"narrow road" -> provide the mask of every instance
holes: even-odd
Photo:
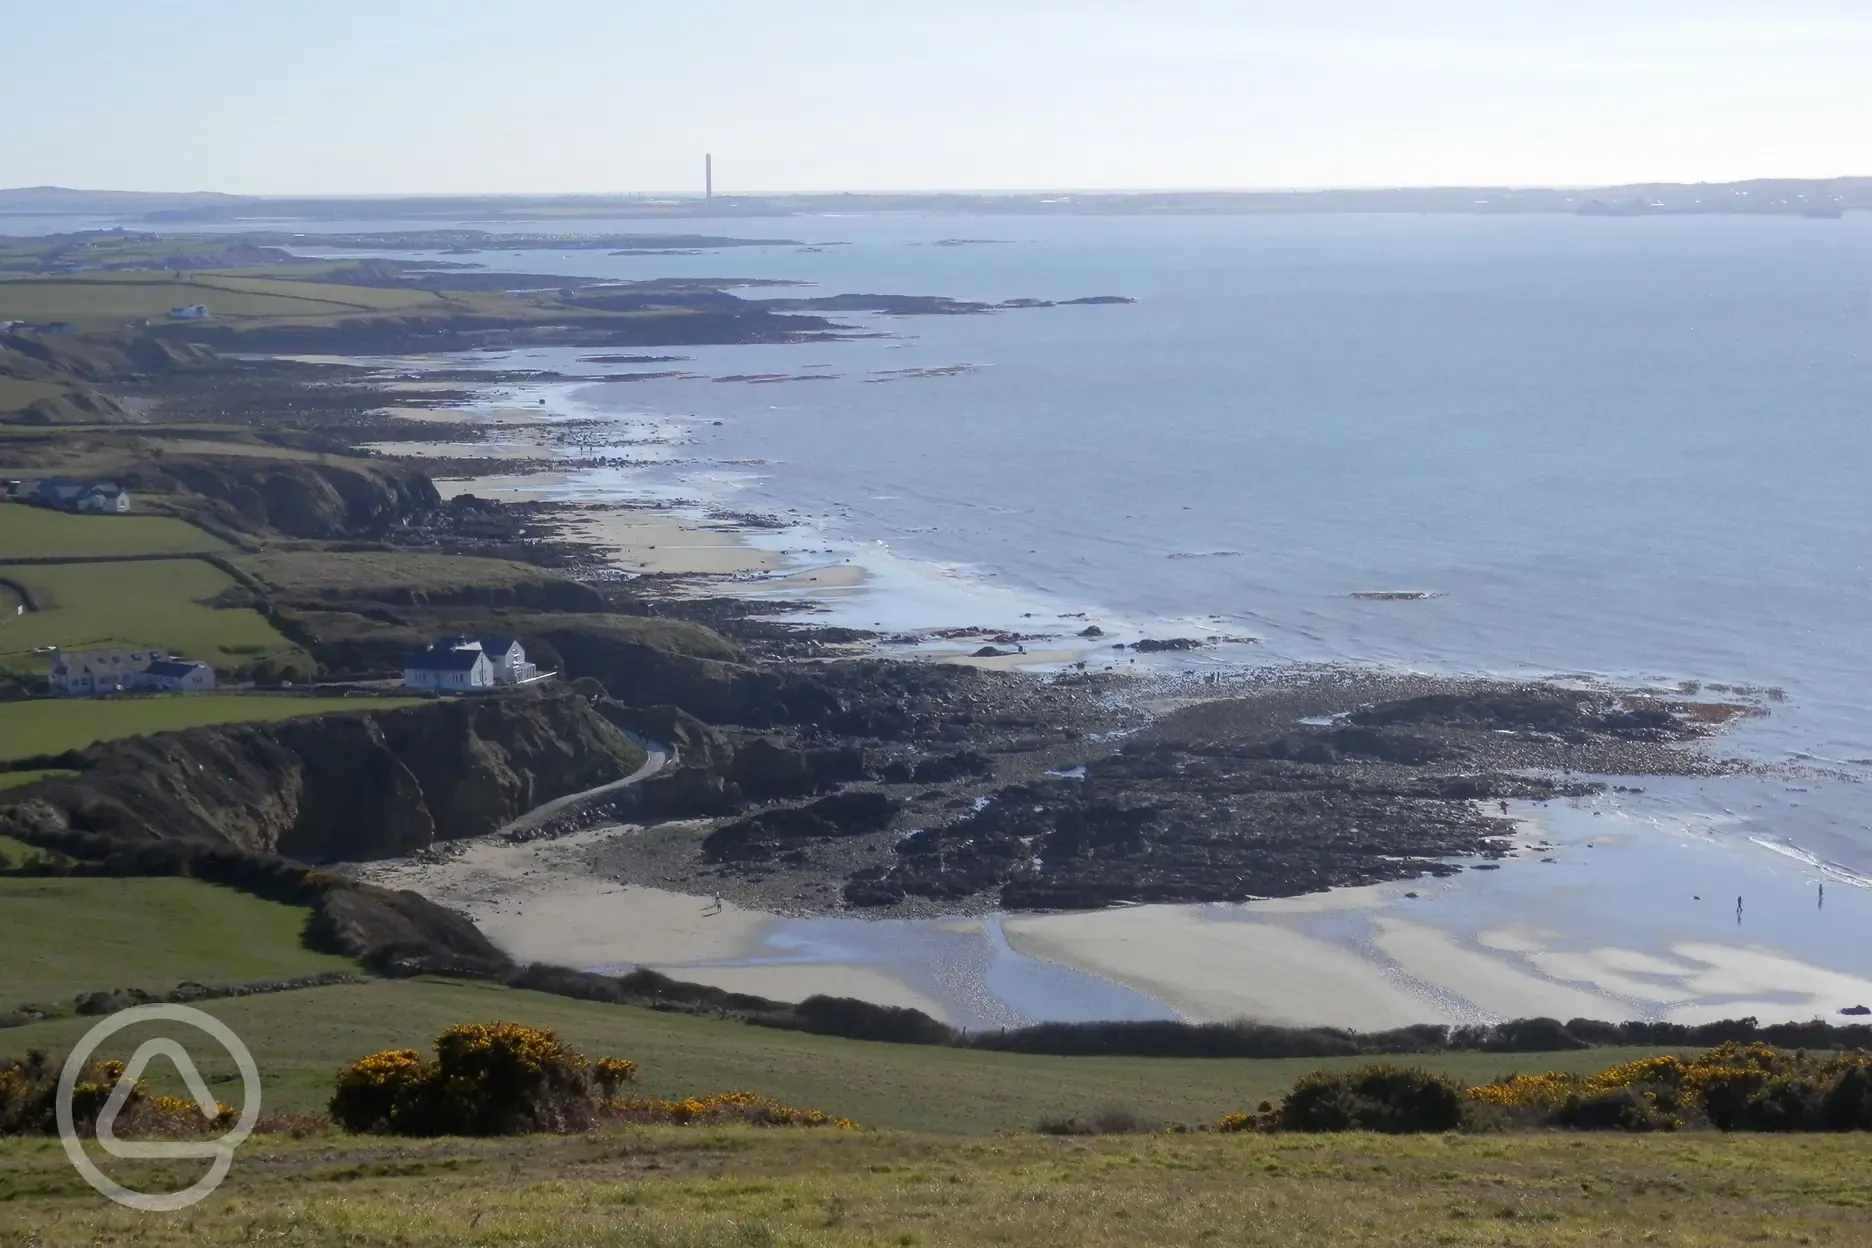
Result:
[[[646,761],[631,774],[619,780],[555,799],[531,810],[497,829],[495,835],[500,836],[529,831],[568,811],[599,800],[643,781],[677,760],[678,754],[674,747],[623,729],[618,729],[646,751]]]

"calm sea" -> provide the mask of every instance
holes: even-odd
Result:
[[[689,440],[660,474],[591,478],[586,491],[656,486],[803,519],[830,544],[887,542],[899,586],[920,566],[936,581],[997,591],[980,602],[1038,602],[1152,629],[1253,634],[1262,659],[1364,661],[1420,669],[1775,686],[1786,699],[1725,744],[1794,772],[1708,786],[1684,810],[1867,872],[1872,865],[1872,572],[1872,214],[1840,219],[1319,216],[1228,218],[807,218],[709,223],[720,232],[846,244],[670,256],[488,252],[474,258],[502,267],[573,274],[779,278],[815,282],[813,293],[893,292],[992,300],[1126,294],[1137,304],[914,318],[837,317],[891,336],[809,346],[682,349],[694,373],[825,375],[776,385],[672,379],[584,388],[577,397],[597,410],[674,425]],[[696,230],[697,222],[565,222],[552,229]],[[1348,596],[1360,590],[1427,590],[1425,601],[1377,602]],[[572,352],[529,357],[564,368]]]

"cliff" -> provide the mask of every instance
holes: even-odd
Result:
[[[223,519],[242,528],[271,529],[295,538],[322,539],[379,535],[400,527],[407,517],[440,508],[442,501],[428,477],[416,469],[398,463],[357,460],[343,463],[254,457],[256,456],[172,456],[139,465],[124,478],[130,488],[159,493],[192,492],[217,502]]]
[[[545,801],[624,777],[643,761],[642,751],[575,693],[565,690],[533,696],[441,701],[395,710],[336,714],[262,725],[226,725],[102,744],[61,759],[82,774],[33,789],[65,825],[128,843],[186,839],[311,862],[372,859],[405,854],[441,841],[484,834]]]

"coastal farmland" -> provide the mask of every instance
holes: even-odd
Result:
[[[407,310],[443,303],[438,297],[418,290],[377,288],[248,277],[221,278],[209,272],[157,277],[146,272],[46,278],[13,278],[0,281],[0,321],[69,322],[82,328],[108,328],[148,320],[164,320],[173,307],[203,303],[218,318],[274,320],[318,318]]]
[[[27,1002],[68,1007],[75,994],[128,987],[164,993],[185,981],[221,985],[358,969],[351,960],[310,951],[300,942],[308,911],[186,878],[84,879],[0,878],[0,947],[10,952],[0,964],[0,1013]]]
[[[211,725],[269,722],[333,712],[387,709],[412,704],[418,699],[396,698],[349,699],[283,695],[185,694],[101,699],[92,698],[48,699],[0,703],[0,762],[82,748],[96,742]]]
[[[1281,1093],[1307,1070],[1369,1063],[1370,1059],[1203,1059],[1040,1056],[852,1040],[758,1027],[737,1021],[581,1001],[483,983],[399,980],[335,986],[205,1003],[255,1050],[271,1105],[285,1112],[316,1112],[330,1094],[330,1072],[368,1052],[386,1048],[426,1048],[436,1034],[455,1023],[504,1019],[550,1028],[582,1053],[623,1055],[639,1062],[641,1095],[670,1096],[744,1088],[851,1117],[868,1126],[965,1134],[1031,1129],[1041,1118],[1089,1115],[1115,1105],[1164,1123],[1205,1123]],[[1596,1070],[1639,1051],[1599,1048],[1565,1055],[1436,1054],[1407,1060],[1472,1081],[1484,1081],[1517,1069]],[[82,1019],[60,1019],[0,1032],[0,1056],[39,1046],[56,1051],[74,1042],[86,1026]],[[232,1069],[224,1063],[203,1068],[209,1077]],[[126,1055],[139,1041],[126,1032]]]
[[[467,1244],[556,1244],[727,1248],[731,1245],[889,1245],[1029,1248],[1253,1244],[1381,1248],[1654,1244],[1690,1248],[1772,1243],[1853,1246],[1872,1240],[1865,1176],[1872,1164],[1872,1137],[1374,1136],[1197,1135],[979,1139],[815,1129],[670,1127],[476,1141],[262,1135],[246,1143],[216,1196],[182,1215],[150,1215],[100,1201],[53,1140],[0,1141],[0,1207],[23,1244],[135,1245],[156,1248],[264,1242],[426,1248]],[[177,1191],[200,1172],[201,1163],[118,1163],[112,1169],[143,1190]]]
[[[556,585],[571,589],[569,582],[537,566],[503,559],[380,551],[286,551],[240,557],[235,561],[241,570],[272,589],[291,595],[367,598],[389,592],[448,597],[484,591],[511,591],[518,587]]]
[[[227,543],[182,520],[161,516],[82,516],[43,507],[0,502],[0,561],[10,558],[42,559],[211,553],[228,549]]]
[[[235,587],[236,582],[223,571],[199,559],[0,566],[0,577],[28,590],[38,608],[0,625],[0,670],[44,674],[46,657],[34,651],[51,645],[71,649],[152,646],[200,659],[222,670],[266,659],[312,666],[305,653],[277,631],[259,611],[244,607],[216,608],[208,602]]]

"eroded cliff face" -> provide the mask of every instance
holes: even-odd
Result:
[[[271,528],[292,537],[324,539],[381,534],[402,524],[407,517],[435,510],[442,503],[429,477],[410,467],[393,464],[340,464],[230,456],[169,456],[159,463],[142,464],[128,477],[132,486],[155,490],[183,489],[223,503],[248,526]]]
[[[641,750],[570,690],[532,696],[450,700],[393,710],[334,714],[273,724],[222,726],[109,743],[81,752],[81,775],[34,790],[72,826],[126,841],[174,839],[205,841],[312,862],[372,859],[402,855],[440,841],[485,834],[544,801],[621,778],[640,763]]]

